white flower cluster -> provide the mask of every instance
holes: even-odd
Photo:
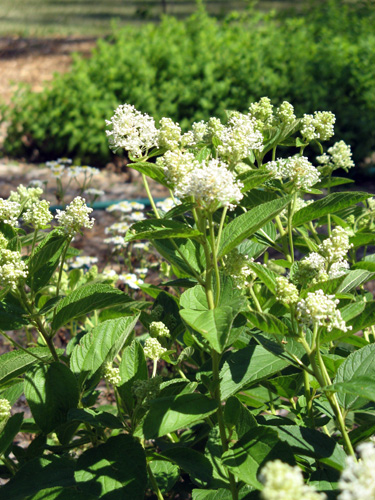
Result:
[[[177,185],[184,182],[185,177],[187,176],[192,169],[199,167],[199,162],[195,158],[193,154],[188,152],[182,152],[180,150],[176,151],[168,151],[160,158],[158,158],[157,163],[161,168],[163,168],[166,180],[172,185]]]
[[[334,135],[334,124],[336,120],[335,116],[332,112],[318,111],[313,114],[315,115],[305,114],[302,120],[301,136],[309,142],[315,139],[318,139],[322,141],[328,140],[330,138]]]
[[[40,199],[41,194],[43,193],[43,189],[39,187],[26,187],[20,184],[15,191],[11,191],[8,200],[10,201],[19,203],[24,210],[29,208]]]
[[[139,289],[140,287],[144,282],[144,281],[136,276],[136,274],[132,273],[126,273],[128,274],[123,274],[119,275],[119,280],[123,281],[126,285],[133,289]]]
[[[260,479],[265,486],[261,492],[261,498],[264,500],[326,500],[326,495],[318,492],[311,486],[305,484],[301,470],[297,466],[294,467],[279,460],[268,461],[262,469],[260,475]]]
[[[277,108],[276,113],[277,118],[283,123],[288,125],[293,123],[295,121],[296,117],[294,113],[294,107],[289,102],[285,101]]]
[[[199,204],[205,208],[212,210],[216,209],[218,205],[233,209],[240,201],[244,197],[240,190],[244,185],[236,180],[233,173],[228,169],[226,164],[216,159],[212,159],[198,164],[191,170],[186,175],[174,188],[174,194],[179,198],[184,198],[193,196]]]
[[[299,299],[299,293],[297,287],[292,283],[284,276],[280,276],[276,278],[276,299],[286,305],[291,305],[297,303]]]
[[[118,279],[118,275],[115,270],[108,268],[106,268],[102,270],[101,274],[104,279],[107,280],[117,281]]]
[[[250,263],[254,262],[254,258],[250,258],[246,255],[240,253],[236,247],[227,256],[225,260],[225,272],[233,278],[235,284],[238,289],[246,289],[251,283],[256,276],[249,265]]]
[[[144,210],[145,206],[144,204],[134,201],[124,201],[108,206],[106,210],[111,213],[114,212],[118,212],[121,214],[126,214],[130,213],[134,210],[135,210],[139,211]]]
[[[121,381],[121,377],[119,368],[115,367],[112,366],[112,363],[107,363],[104,367],[104,371],[103,375],[105,380],[114,386],[120,385]]]
[[[267,97],[262,97],[259,101],[251,104],[249,108],[249,114],[257,120],[257,126],[261,129],[268,126],[272,125],[274,119],[273,114],[273,105],[271,104],[271,100]]]
[[[54,161],[49,161],[45,163],[48,168],[49,168],[51,173],[54,178],[59,179],[60,179],[65,172],[65,164],[64,162]]]
[[[167,349],[163,347],[157,339],[152,337],[150,337],[145,341],[144,348],[144,352],[145,356],[153,360],[157,360],[161,358],[163,354],[167,351]]]
[[[165,148],[170,150],[174,150],[178,148],[181,140],[181,129],[178,123],[174,123],[170,118],[162,118],[159,122],[160,127],[158,131],[158,146],[161,148]]]
[[[6,399],[0,399],[0,421],[7,420],[10,416],[11,406],[8,400]]]
[[[22,279],[26,279],[28,275],[27,266],[23,260],[21,255],[19,252],[10,250],[5,248],[0,248],[0,286],[5,287],[9,287],[13,290],[16,290],[19,282]]]
[[[1,221],[14,227],[18,227],[18,218],[22,209],[18,201],[12,201],[8,199],[6,200],[0,197],[0,221]]]
[[[348,251],[353,245],[349,243],[349,238],[348,234],[346,230],[340,226],[333,229],[330,237],[325,240],[319,245],[318,250],[321,255],[326,259],[329,264],[340,262],[346,256]]]
[[[94,167],[89,166],[85,165],[86,166],[72,166],[66,169],[66,173],[71,177],[76,177],[81,174],[83,174],[87,177],[91,177],[100,173],[100,170]]]
[[[360,455],[360,459],[357,463],[353,457],[347,457],[346,462],[346,466],[339,481],[339,487],[341,492],[337,500],[373,500],[375,497],[375,450],[374,443],[363,443],[356,448]]]
[[[151,323],[149,328],[150,336],[155,338],[162,337],[170,337],[170,330],[162,321],[156,322],[155,321]]]
[[[49,209],[50,202],[45,200],[37,200],[30,206],[23,215],[23,219],[25,223],[30,225],[37,229],[43,229],[49,227],[49,224],[53,218],[53,216]]]
[[[318,162],[324,165],[328,166],[333,170],[340,168],[342,168],[347,171],[351,168],[354,167],[354,163],[352,159],[352,154],[350,145],[348,145],[343,141],[339,141],[329,148],[327,152],[317,158]]]
[[[327,295],[320,289],[316,291],[308,293],[306,299],[302,299],[297,304],[297,318],[300,324],[316,325],[325,327],[329,332],[336,328],[344,332],[349,330],[353,327],[347,327],[345,322],[341,316],[341,312],[336,308],[340,301],[333,296],[335,295]]]
[[[90,196],[94,198],[100,197],[104,195],[105,193],[105,191],[94,188],[89,188],[84,191],[84,193],[85,195]]]
[[[294,182],[297,188],[308,190],[320,180],[320,173],[309,161],[307,157],[297,155],[286,159],[279,159],[275,161],[271,161],[265,164],[265,168],[274,174],[275,177],[279,179],[289,179]]]
[[[64,233],[68,235],[73,236],[82,228],[86,228],[90,229],[93,227],[95,219],[93,218],[89,219],[89,214],[94,210],[87,206],[85,201],[86,200],[78,196],[73,199],[73,200],[66,208],[64,211],[57,209],[57,213],[56,218],[59,222],[61,229]]]
[[[77,256],[74,260],[73,262],[69,263],[69,266],[74,269],[85,268],[83,267],[89,268],[98,262],[98,258],[89,256]]]
[[[122,148],[129,152],[133,157],[138,158],[142,156],[154,147],[158,146],[158,132],[153,118],[136,110],[134,106],[127,104],[118,106],[111,120],[106,120],[106,124],[112,129],[105,131],[109,140],[110,147],[115,151]]]
[[[105,228],[105,234],[117,234],[122,235],[126,234],[126,233],[130,227],[129,223],[125,221],[121,221],[123,222],[117,222]]]
[[[249,156],[252,150],[263,150],[263,135],[257,128],[257,121],[252,115],[245,115],[238,113],[233,113],[229,119],[227,126],[222,129],[217,135],[217,136],[221,143],[217,148],[218,154],[230,163],[234,164]]]
[[[125,240],[125,237],[120,235],[116,235],[109,238],[104,238],[104,243],[105,243],[112,246],[112,251],[113,253],[118,252],[124,249],[128,244]]]

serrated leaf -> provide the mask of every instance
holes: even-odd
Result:
[[[127,166],[147,176],[156,181],[163,186],[168,187],[168,184],[165,179],[165,175],[163,169],[157,165],[153,163],[143,162],[136,162],[132,163],[129,162]]]
[[[163,456],[164,456],[171,460],[192,477],[201,481],[207,485],[211,483],[212,479],[212,465],[207,457],[197,451],[190,448],[176,446],[176,447],[163,451]]]
[[[200,236],[202,233],[197,229],[192,228],[187,224],[173,220],[167,219],[147,219],[133,224],[126,234],[125,241],[132,241],[142,239],[156,240],[160,239],[183,238],[194,238]]]
[[[326,387],[326,389],[338,392],[341,394],[341,399],[344,394],[355,396],[358,405],[358,398],[367,399],[371,401],[375,401],[375,384],[374,379],[368,376],[354,376],[352,379],[345,382],[338,382]]]
[[[272,177],[272,173],[266,170],[261,171],[257,169],[255,170],[250,170],[238,175],[237,179],[245,186],[240,190],[244,193],[262,184],[266,181]]]
[[[132,387],[135,380],[147,380],[148,376],[148,371],[143,349],[139,341],[134,340],[131,345],[126,347],[123,352],[119,369],[121,377],[121,385],[118,386],[118,391],[121,398],[130,412],[133,409],[135,401],[132,392]]]
[[[81,287],[60,301],[56,309],[56,314],[52,323],[52,328],[56,330],[71,320],[79,316],[83,316],[92,311],[133,301],[130,297],[118,289],[113,288],[111,285],[101,284],[90,284]]]
[[[68,411],[68,421],[73,421],[84,422],[94,427],[114,429],[123,429],[123,425],[119,418],[108,412],[104,411],[96,411],[92,409],[88,408],[83,409],[79,408],[75,408]]]
[[[178,479],[180,475],[179,467],[171,462],[164,460],[153,460],[149,465],[158,485],[158,486],[163,495],[164,494],[171,490]],[[151,490],[153,485],[150,485]]]
[[[296,227],[312,220],[321,218],[326,215],[335,213],[365,200],[372,196],[370,194],[361,192],[341,192],[339,193],[333,193],[299,210],[294,214],[292,222],[294,227]]]
[[[335,377],[334,384],[350,382],[352,380],[362,376],[371,377],[375,377],[375,367],[374,363],[375,349],[375,344],[370,344],[350,354],[340,366]],[[345,392],[337,391],[337,397],[341,406],[348,410],[359,408],[367,402],[357,395],[349,394]]]
[[[160,254],[170,263],[181,271],[187,276],[195,278],[194,274],[192,274],[191,267],[199,276],[205,268],[205,259],[202,247],[199,243],[193,240],[175,239],[172,241],[166,240],[154,240],[153,245]]]
[[[285,336],[292,333],[284,323],[275,316],[267,313],[262,313],[255,311],[248,311],[244,314],[251,324],[263,332],[279,335]]]
[[[235,428],[238,438],[241,439],[247,432],[253,428],[258,426],[257,422],[252,414],[247,407],[242,404],[236,397],[232,396],[227,400],[224,410],[224,417],[225,425],[230,429]]]
[[[17,413],[10,417],[0,435],[0,455],[3,455],[9,447],[12,444],[13,440],[20,430],[23,420],[24,413]]]
[[[359,269],[348,271],[340,285],[337,290],[337,293],[344,293],[349,292],[364,283],[371,280],[375,276],[375,272]]]
[[[245,239],[248,238],[284,209],[287,204],[291,201],[291,196],[287,196],[261,204],[253,208],[246,213],[239,216],[230,222],[223,231],[218,252],[218,257],[222,257],[228,253]]]
[[[24,389],[26,398],[35,421],[41,430],[46,434],[52,431],[67,420],[67,414],[70,408],[76,408],[79,398],[77,383],[74,375],[67,366],[60,363],[55,362],[48,365],[43,364],[34,367],[26,373],[25,378]]]
[[[289,361],[281,358],[265,349],[263,346],[250,346],[230,354],[224,363],[220,372],[222,401],[261,380],[270,376],[288,366]]]
[[[251,269],[273,294],[277,293],[276,292],[276,280],[277,274],[258,263],[251,263],[251,262],[247,264]]]
[[[15,330],[21,328],[29,323],[28,315],[27,311],[23,309],[22,305],[15,303],[15,300],[9,300],[7,296],[3,301],[0,302],[0,329],[4,331]]]
[[[27,371],[33,364],[38,363],[38,359],[33,355],[21,350],[11,351],[12,352],[5,353],[0,356],[0,385],[4,384],[8,381],[21,375]],[[49,361],[53,359],[52,355],[47,347],[36,347],[34,348],[28,348],[28,351],[33,353],[44,361]],[[60,354],[64,351],[60,349],[58,352]]]
[[[139,441],[128,434],[126,435],[122,434],[117,436],[109,438],[107,442],[94,448],[87,450],[79,457],[74,475],[79,489],[83,492],[102,498],[108,497],[112,500],[123,500],[125,497],[133,500],[143,500],[147,481],[146,460],[145,453]]]
[[[196,422],[202,420],[213,413],[217,410],[217,402],[201,394],[186,394],[159,398],[150,402],[150,409],[144,421],[143,428],[144,435],[146,439],[152,439],[163,436],[174,431],[187,427]]]
[[[83,337],[78,345],[74,348],[71,356],[70,365],[73,372],[77,377],[81,385],[86,379],[94,376],[105,362],[109,361],[112,362],[115,356],[132,337],[137,320],[139,316],[133,317],[125,317],[108,320],[101,323]]]

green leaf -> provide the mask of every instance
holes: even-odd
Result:
[[[0,356],[0,385],[4,384],[10,380],[19,376],[26,372],[32,365],[38,362],[38,359],[29,352],[34,354],[46,362],[53,359],[51,353],[47,347],[37,347],[33,348],[28,348],[26,352],[22,350],[11,351]],[[59,354],[63,352],[63,350],[58,350]]]
[[[7,484],[1,487],[0,492],[0,500],[24,500],[46,488],[51,488],[57,486],[67,488],[74,485],[74,473],[75,461],[70,459],[53,456],[33,459],[27,462]]]
[[[92,409],[87,408],[83,409],[78,408],[74,408],[69,410],[68,415],[68,421],[75,421],[87,423],[94,427],[114,429],[123,429],[123,425],[120,419],[108,412],[104,411],[96,411]]]
[[[198,205],[194,202],[184,201],[186,202],[181,203],[174,207],[164,214],[164,220],[167,219],[172,219],[181,215],[184,215],[185,213],[190,211]]]
[[[226,226],[223,231],[218,253],[218,257],[222,257],[228,253],[245,239],[248,238],[284,209],[287,204],[291,201],[291,196],[286,196],[262,204],[237,217]]]
[[[128,434],[122,434],[114,437],[110,437],[106,443],[90,449],[84,452],[78,459],[76,470],[74,475],[79,489],[83,492],[96,496],[98,498],[109,498],[112,500],[122,500],[126,498],[133,500],[143,500],[147,481],[146,460],[145,453],[139,441]]]
[[[207,457],[197,451],[190,448],[176,446],[163,452],[163,456],[171,460],[187,473],[193,478],[202,482],[208,485],[212,482],[212,471],[213,473],[212,465]]]
[[[334,439],[319,431],[301,426],[291,425],[277,426],[277,431],[281,440],[285,441],[292,449],[295,454],[305,456],[311,457],[337,470],[342,470],[345,468],[346,454],[340,445]]]
[[[59,264],[59,260],[66,242],[66,237],[60,234],[58,230],[52,230],[47,236],[38,246],[31,257],[27,261],[29,273],[27,283],[33,291],[37,291],[47,284]]]
[[[263,332],[279,335],[285,336],[291,334],[287,326],[280,320],[277,317],[267,313],[262,313],[255,311],[248,311],[244,314],[251,324]]]
[[[217,410],[217,402],[201,394],[195,393],[193,394],[185,394],[161,398],[151,401],[151,407],[145,419],[143,426],[144,435],[146,439],[154,439],[188,426],[209,416]]]
[[[355,270],[348,271],[344,278],[344,279],[338,288],[336,293],[347,293],[366,282],[371,280],[375,276],[375,272],[371,272],[366,270],[357,269]]]
[[[256,275],[266,286],[273,294],[276,294],[276,280],[277,274],[258,263],[251,263],[251,261],[248,265],[251,269]]]
[[[374,357],[375,353],[375,344],[371,344],[354,352],[348,356],[338,369],[334,382],[335,385],[339,383],[346,383],[363,376],[370,377],[375,377],[375,371]],[[340,405],[347,410],[352,409],[357,409],[367,403],[357,394],[348,394],[347,391],[337,391],[337,397]]]
[[[0,303],[0,330],[7,331],[12,330],[16,330],[21,328],[29,323],[29,319],[25,316],[29,313],[19,304],[15,303],[15,301],[7,297],[2,301]]]
[[[72,371],[78,378],[80,385],[88,378],[93,377],[105,362],[112,362],[114,358],[124,345],[132,339],[135,326],[139,316],[133,317],[126,316],[121,318],[112,319],[105,321],[97,326],[90,332],[83,336],[79,344],[74,347],[71,357],[70,364]]]
[[[183,238],[194,238],[202,234],[199,230],[191,227],[188,224],[168,219],[147,219],[133,224],[126,234],[125,241],[131,241],[143,239],[155,240],[158,239]]]
[[[131,302],[131,298],[120,290],[114,288],[110,285],[102,284],[90,284],[81,287],[60,301],[56,309],[56,313],[51,326],[56,330],[74,318],[86,315],[86,314],[95,310]]]
[[[220,372],[222,401],[261,380],[270,376],[288,366],[289,361],[278,356],[266,350],[263,346],[258,345],[247,347],[236,352],[231,353],[225,361]]]
[[[132,168],[156,181],[163,186],[168,187],[168,183],[166,181],[164,172],[162,168],[153,163],[143,162],[136,162],[134,163],[128,163],[128,167]]]
[[[201,245],[197,242],[193,240],[179,239],[174,239],[173,242],[169,240],[154,240],[153,245],[160,254],[171,264],[176,267],[186,275],[190,277],[196,277],[192,274],[191,267],[199,276],[205,268],[205,262],[204,253]]]
[[[76,408],[79,398],[77,383],[74,375],[67,366],[60,363],[55,362],[48,365],[38,365],[27,372],[25,376],[25,384],[24,389],[26,398],[35,421],[42,431],[47,434],[55,429],[61,424],[66,422],[69,409]]]
[[[258,426],[257,422],[252,414],[236,397],[232,396],[227,400],[224,411],[224,417],[225,425],[230,429],[236,428],[235,429],[237,433],[238,439],[241,439],[247,432],[253,428]]]
[[[13,440],[20,430],[23,420],[24,413],[17,413],[10,417],[0,435],[0,455],[6,454],[5,453],[11,444],[12,444]]]
[[[132,410],[135,403],[131,388],[135,380],[147,380],[148,376],[148,371],[143,349],[139,341],[134,340],[130,346],[128,346],[123,350],[121,362],[119,367],[121,378],[121,384],[117,388],[120,396],[128,409],[128,410]]]
[[[352,179],[339,177],[329,177],[331,178],[326,178],[324,179],[320,182],[316,184],[315,185],[316,188],[320,189],[324,188],[333,187],[346,184],[352,183],[356,182]]]
[[[223,464],[229,468],[240,480],[259,489],[263,488],[257,477],[259,470],[264,466],[267,461],[278,459],[293,465],[294,461],[293,454],[288,446],[280,441],[276,431],[268,427],[263,426],[259,426],[247,432],[230,450],[223,454],[222,459]]]
[[[332,390],[340,393],[342,399],[343,394],[354,396],[357,398],[356,401],[360,398],[369,399],[367,400],[375,401],[375,383],[373,378],[366,376],[357,376],[345,382],[338,382],[332,385],[327,387],[327,390]]]
[[[97,496],[90,495],[77,491],[75,487],[64,487],[56,486],[58,487],[48,488],[40,491],[35,495],[28,499],[30,500],[97,500]]]
[[[164,460],[153,460],[149,465],[158,485],[159,489],[161,490],[162,494],[165,494],[172,489],[174,485],[179,478],[180,474],[179,467],[171,462]],[[151,490],[153,485],[150,485]]]
[[[257,169],[255,170],[249,170],[239,175],[238,175],[237,179],[242,182],[244,186],[241,190],[244,193],[262,184],[266,181],[272,177],[272,173],[266,170],[261,170]]]
[[[339,193],[333,193],[299,210],[294,214],[292,222],[294,227],[296,227],[312,220],[317,219],[329,214],[335,213],[365,200],[372,196],[370,194],[361,192],[341,192]]]

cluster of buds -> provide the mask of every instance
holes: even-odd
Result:
[[[297,287],[292,283],[284,276],[280,276],[276,278],[276,299],[284,304],[289,306],[297,303],[299,299],[299,293]]]
[[[121,377],[119,368],[115,367],[112,366],[112,363],[107,363],[104,367],[104,371],[103,375],[105,380],[114,386],[120,385],[121,381]]]

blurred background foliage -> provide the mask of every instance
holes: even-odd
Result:
[[[35,157],[40,161],[61,156],[69,156],[94,165],[101,165],[111,159],[105,134],[105,122],[118,104],[130,103],[157,119],[168,116],[178,121],[184,130],[194,121],[205,120],[212,116],[223,118],[227,109],[246,111],[250,103],[264,96],[270,97],[276,105],[287,99],[295,106],[297,115],[323,109],[333,111],[337,117],[335,140],[343,139],[352,145],[355,162],[370,162],[375,149],[375,7],[373,2],[346,2],[331,0],[309,4],[297,2],[297,9],[286,9],[264,12],[248,4],[246,9],[228,14],[221,20],[214,18],[200,3],[196,12],[184,19],[164,15],[159,23],[129,24],[121,27],[114,25],[111,34],[99,39],[90,59],[75,56],[71,71],[55,77],[40,94],[20,86],[10,106],[0,106],[0,120],[7,122],[7,133],[3,147],[4,154],[15,156]]]

